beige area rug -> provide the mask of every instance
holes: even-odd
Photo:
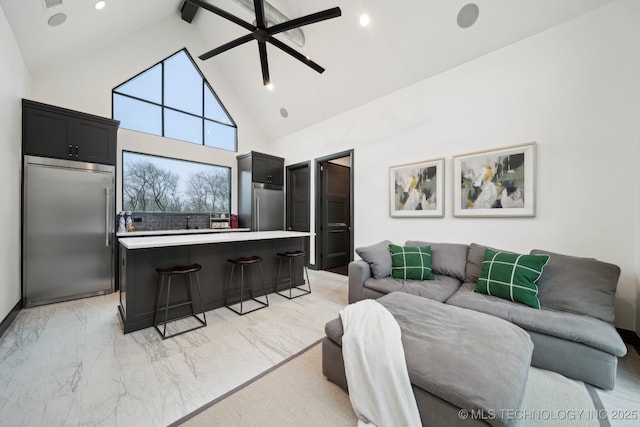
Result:
[[[347,394],[323,376],[321,366],[321,345],[316,343],[291,358],[172,424],[191,427],[206,426],[278,427],[289,426],[313,426],[354,427],[358,423]],[[556,373],[531,367],[521,411],[510,411],[509,415],[518,421],[516,425],[525,427],[544,426],[562,427],[567,426],[594,427],[609,426],[609,421],[600,419],[604,412],[596,392],[581,382],[568,379]]]

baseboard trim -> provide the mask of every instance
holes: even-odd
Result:
[[[640,354],[640,336],[634,331],[624,329],[620,328],[616,328],[621,337],[625,343],[630,345],[634,347],[636,351]]]
[[[20,300],[8,314],[0,323],[0,338],[1,338],[15,319],[22,308],[22,301]]]

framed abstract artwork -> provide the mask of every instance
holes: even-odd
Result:
[[[453,156],[454,217],[535,217],[535,192],[536,142]]]
[[[395,217],[444,217],[444,158],[418,162],[390,167],[389,177],[390,181],[389,187],[390,191],[390,216]]]

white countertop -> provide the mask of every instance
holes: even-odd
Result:
[[[247,232],[251,230],[248,228],[231,228],[211,229],[204,228],[200,229],[186,229],[164,230],[145,231],[123,232],[116,233],[117,238],[128,237],[151,236],[167,235],[186,234],[220,233],[233,232]]]
[[[210,233],[188,234],[172,235],[122,238],[119,238],[119,243],[124,247],[129,250],[164,247],[192,245],[247,241],[277,239],[301,237],[307,237],[312,234],[308,232],[286,231],[263,231],[261,232],[225,233]]]

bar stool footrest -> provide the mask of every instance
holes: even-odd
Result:
[[[169,338],[188,332],[207,326],[206,319],[204,320],[198,317],[197,313],[192,313],[169,320],[165,323],[164,321],[156,323],[153,325],[162,338],[163,340]],[[159,326],[164,326],[167,324],[191,317],[195,318],[200,324],[185,330],[180,331],[172,334],[167,334],[163,333]]]
[[[266,303],[255,298],[251,298],[249,299],[232,304],[224,305],[229,309],[239,315],[244,315],[264,308],[269,306],[268,299]],[[242,305],[250,301],[254,301],[259,304],[259,306],[251,309],[247,310],[242,309]],[[241,307],[240,311],[233,306],[239,306]]]
[[[284,297],[288,299],[294,299],[311,293],[311,291],[307,289],[302,288],[301,286],[306,286],[304,285],[297,285],[299,286],[294,286],[286,290],[276,291],[277,294]],[[296,295],[292,295],[291,291],[295,289],[296,289],[301,292],[300,293]],[[287,292],[288,290],[289,295],[284,294],[284,292]]]

